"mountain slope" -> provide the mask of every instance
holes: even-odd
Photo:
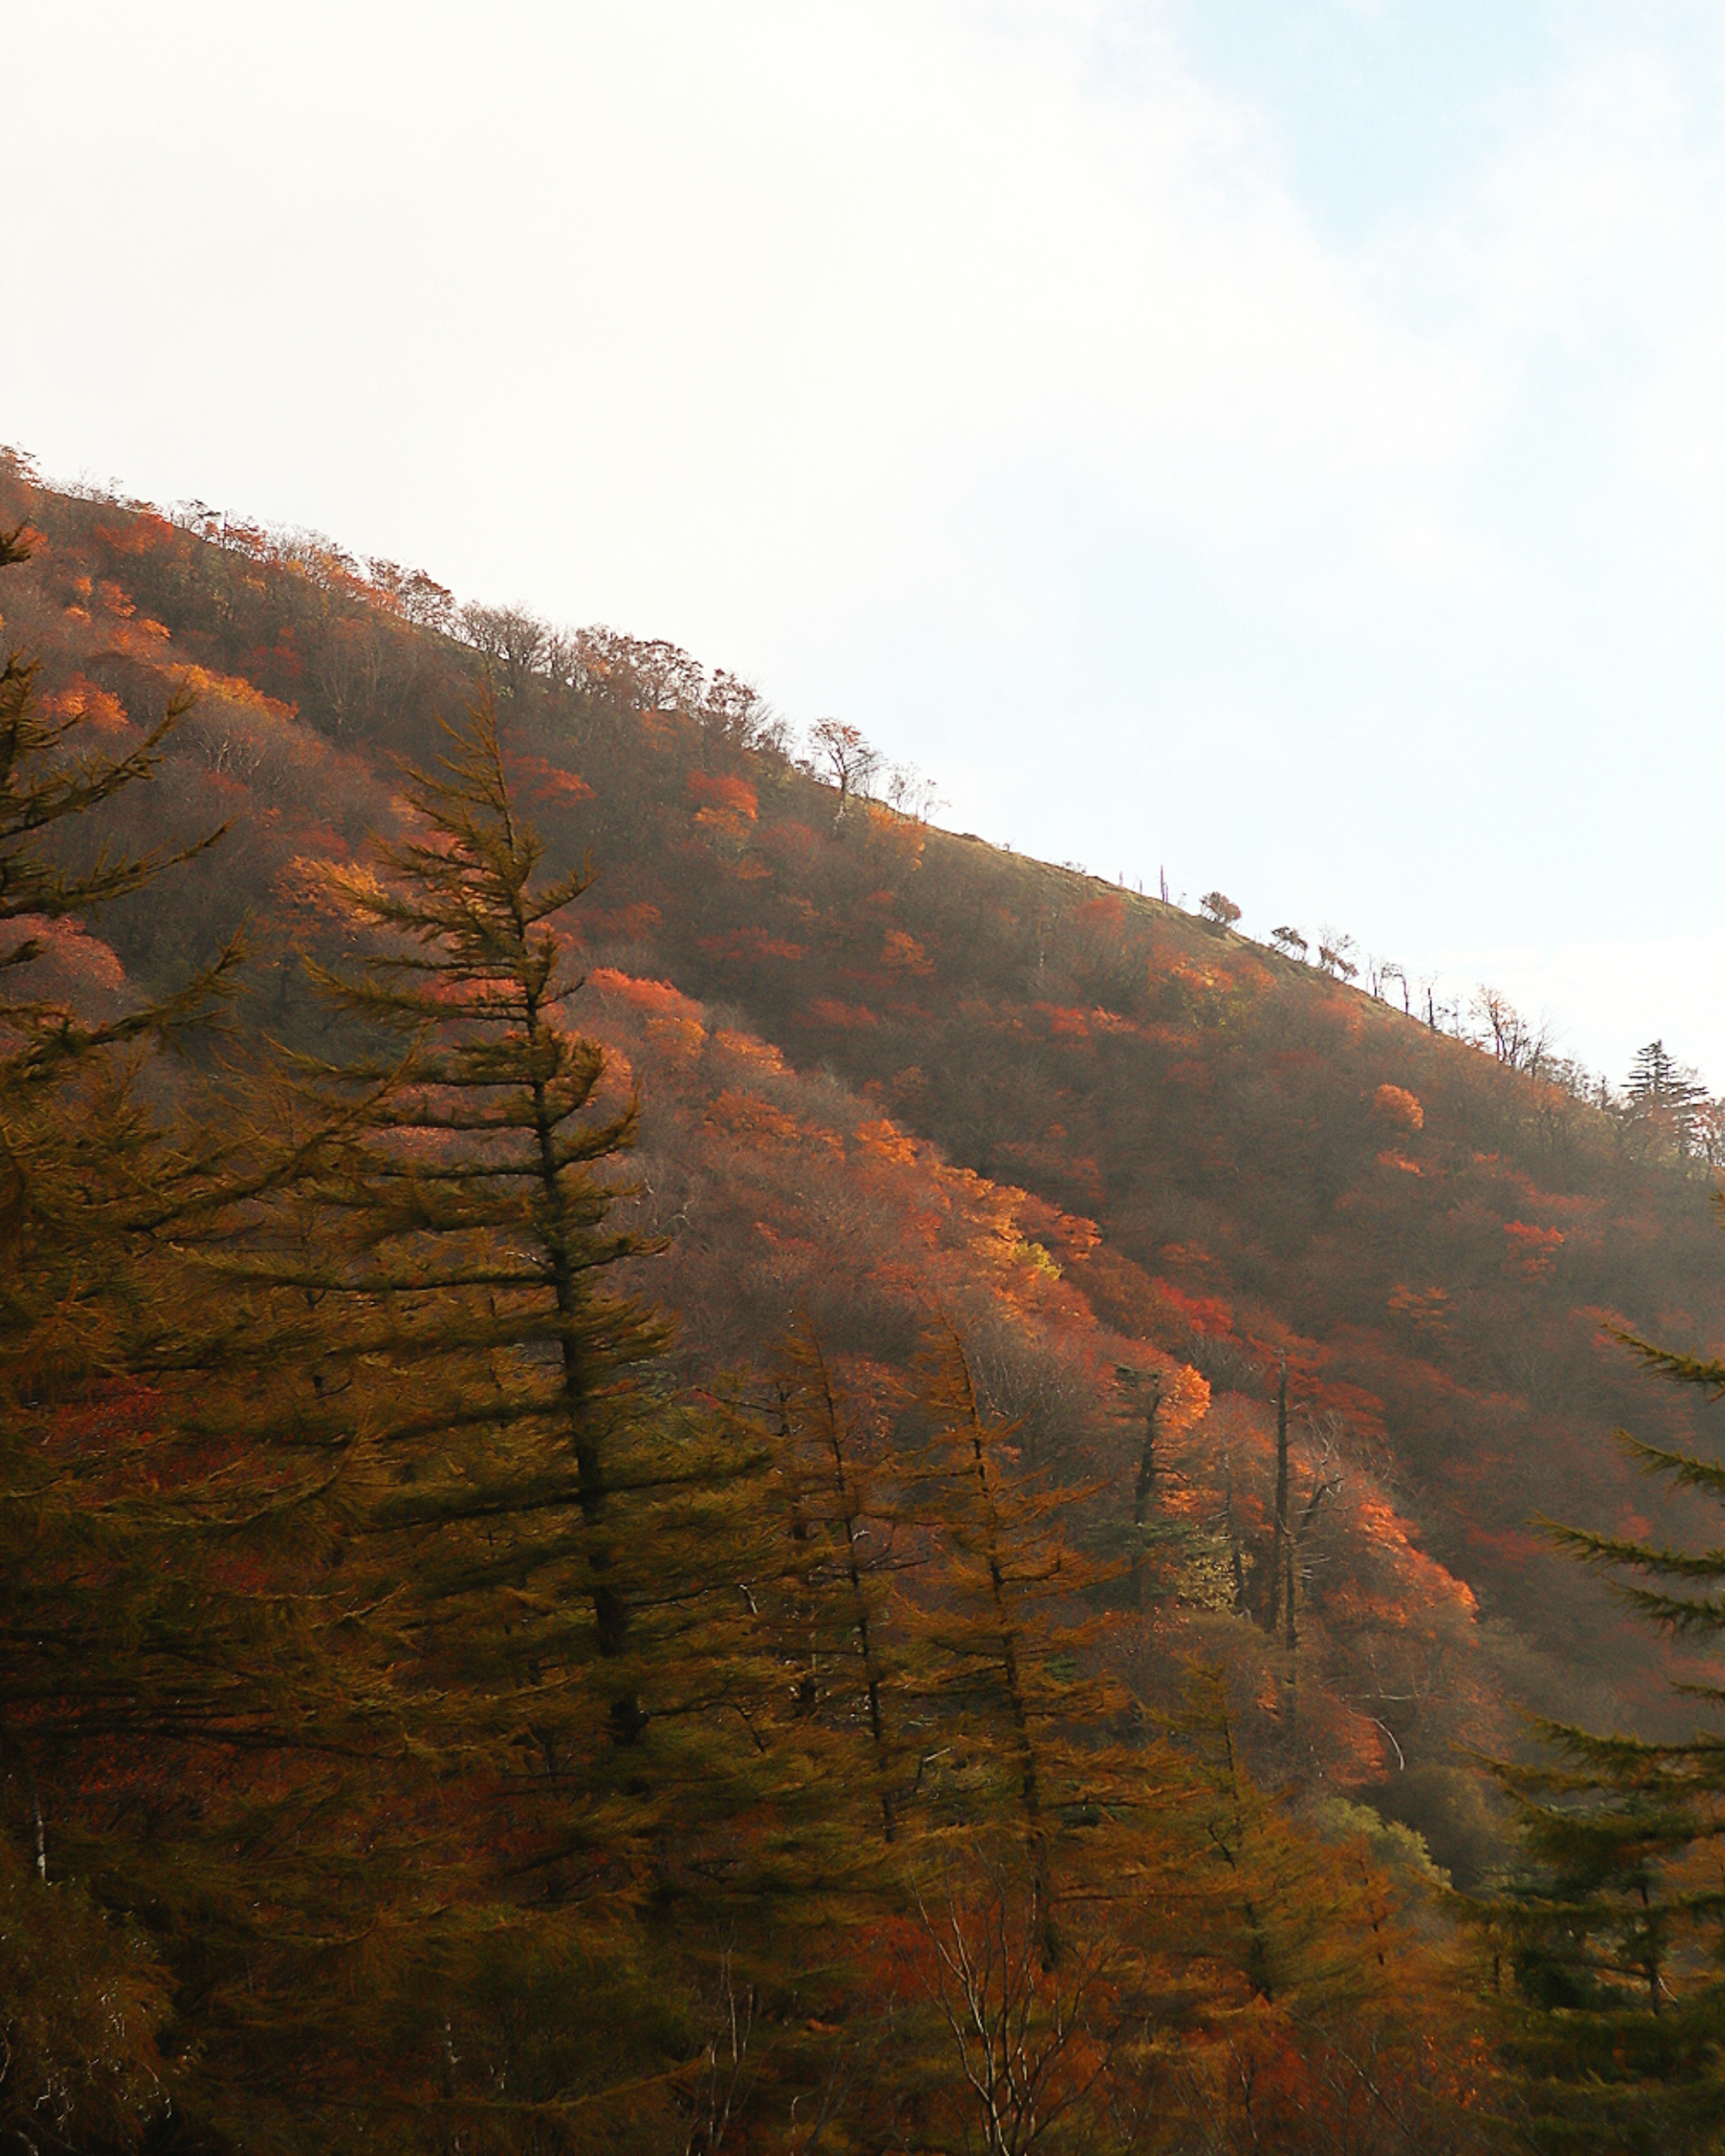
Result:
[[[1602,1325],[1708,1345],[1725,1336],[1725,1282],[1704,1179],[1646,1128],[1530,1080],[1353,989],[1176,910],[840,794],[793,760],[750,692],[670,649],[602,633],[557,639],[516,614],[456,612],[431,580],[329,548],[43,489],[14,461],[0,483],[0,521],[27,517],[45,542],[7,593],[6,640],[42,652],[46,691],[118,742],[182,691],[197,700],[126,837],[157,844],[229,819],[228,842],[177,875],[170,897],[109,923],[113,950],[67,935],[57,960],[90,998],[168,979],[249,917],[253,1021],[283,1038],[317,1039],[287,931],[326,933],[305,863],[348,855],[400,817],[393,756],[434,757],[439,711],[457,712],[486,676],[505,716],[518,781],[558,860],[591,855],[600,881],[570,917],[595,970],[581,1014],[635,1075],[646,1106],[641,1206],[675,1237],[650,1285],[679,1308],[691,1371],[765,1360],[776,1332],[808,1306],[886,1429],[919,1311],[933,1301],[963,1315],[1027,1453],[1095,1480],[1093,1533],[1119,1527],[1140,1448],[1114,1369],[1203,1373],[1168,1464],[1186,1536],[1186,1585],[1162,1608],[1162,1645],[1229,1656],[1266,1755],[1356,1784],[1446,1755],[1514,1695],[1635,1722],[1658,1714],[1660,1658],[1589,1578],[1547,1553],[1529,1523],[1540,1512],[1622,1532],[1681,1527],[1681,1515],[1626,1472],[1608,1439],[1615,1423],[1686,1445],[1702,1437],[1680,1396],[1642,1383]],[[1297,1505],[1314,1507],[1301,1550],[1306,1707],[1295,1727],[1268,1635],[1275,1386],[1287,1368]]]

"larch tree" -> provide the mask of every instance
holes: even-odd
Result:
[[[188,1426],[189,1342],[204,1327],[187,1254],[207,1219],[217,1152],[192,1125],[177,1135],[143,1103],[139,1080],[157,1045],[209,1015],[238,957],[231,949],[175,994],[103,1019],[37,986],[36,964],[54,932],[133,896],[197,847],[158,855],[99,853],[83,871],[66,868],[59,842],[151,775],[183,702],[119,757],[86,747],[78,722],[44,711],[33,665],[14,651],[0,670],[0,1782],[8,1833],[0,1967],[8,2071],[0,2079],[0,2122],[81,2147],[128,2140],[183,2084],[181,2066],[211,1970],[295,1867],[264,1858],[234,1892],[234,1825],[256,1789],[245,1763],[282,1756],[304,1736],[311,1653],[287,1612],[294,1597],[271,1556],[283,1488],[275,1473]],[[27,558],[26,534],[0,534],[0,564]]]
[[[793,1717],[834,1726],[850,1756],[833,1768],[841,1785],[855,1779],[859,1743],[866,1743],[866,1775],[875,1787],[880,1838],[890,1845],[898,1836],[906,1735],[895,1721],[900,1680],[891,1640],[890,1510],[824,1343],[806,1317],[792,1327],[779,1349],[773,1380],[789,1542],[781,1624]]]
[[[1535,2145],[1568,2150],[1677,2153],[1716,2148],[1725,2087],[1725,1735],[1703,1725],[1681,1741],[1655,1742],[1540,1720],[1548,1762],[1495,1769],[1517,1807],[1527,1863],[1519,1879],[1471,1907],[1500,1957],[1505,2041]],[[1725,1635],[1725,1551],[1691,1551],[1568,1527],[1551,1527],[1553,1540],[1584,1563],[1605,1570],[1629,1609],[1673,1637],[1706,1649]],[[1648,1445],[1620,1430],[1617,1440],[1633,1464],[1651,1478],[1725,1504],[1725,1469],[1706,1457]],[[1625,1343],[1657,1376],[1717,1401],[1725,1395],[1725,1363],[1625,1337]],[[1710,1673],[1678,1687],[1714,1716],[1725,1706],[1725,1681]]]
[[[619,1447],[643,1404],[636,1373],[663,1350],[665,1329],[635,1298],[600,1286],[608,1268],[641,1254],[642,1240],[608,1224],[617,1193],[602,1172],[634,1146],[637,1117],[633,1102],[594,1112],[605,1066],[602,1050],[561,1022],[577,987],[552,918],[588,888],[585,869],[544,881],[540,841],[512,807],[495,712],[481,702],[439,773],[414,773],[411,795],[418,834],[377,849],[377,869],[331,869],[329,882],[374,946],[359,968],[318,977],[327,995],[380,1044],[375,1054],[308,1073],[324,1114],[357,1109],[321,1195],[355,1229],[347,1270],[304,1281],[387,1312],[390,1352],[413,1371],[425,1411],[405,1428],[436,1427],[435,1373],[448,1368],[465,1389],[476,1356],[490,1357],[486,1392],[457,1412],[490,1432],[489,1471],[501,1460],[501,1430],[533,1459],[549,1504],[578,1511],[592,1640],[600,1661],[620,1666],[608,1708],[619,1741],[639,1738],[646,1709],[622,1667],[630,1645],[632,1602],[615,1536]]]
[[[1016,1426],[988,1413],[964,1339],[949,1321],[937,1317],[926,1331],[920,1360],[918,1409],[930,1434],[924,1450],[904,1464],[928,1544],[928,1575],[916,1588],[906,1696],[937,1734],[922,1832],[932,1856],[943,1836],[952,1846],[1012,1851],[1021,1865],[1050,1966],[1077,1934],[1061,1914],[1069,1896],[1087,1907],[1079,1929],[1101,1921],[1160,1867],[1166,1851],[1158,1796],[1168,1761],[1139,1739],[1139,1721],[1089,1656],[1097,1598],[1122,1568],[1086,1557],[1066,1532],[1068,1518],[1089,1491],[1025,1466],[1015,1445]]]
[[[408,833],[328,880],[362,942],[356,963],[316,977],[362,1043],[344,1061],[297,1064],[309,1161],[234,1264],[236,1281],[270,1304],[290,1340],[296,1307],[316,1311],[313,1423],[326,1432],[336,1485],[350,1512],[342,1592],[363,1600],[356,1666],[391,1687],[411,1749],[430,1766],[422,1872],[443,1885],[400,1917],[420,1944],[391,1979],[402,2050],[424,2061],[428,2098],[499,2131],[497,2050],[536,1986],[576,1981],[608,2001],[603,2045],[566,2013],[541,2035],[536,2096],[576,2145],[618,2145],[644,2075],[665,2099],[685,1994],[665,1954],[717,1935],[751,1890],[749,1815],[768,1773],[768,1657],[749,1590],[777,1562],[751,1498],[762,1450],[738,1414],[675,1397],[660,1367],[668,1328],[630,1289],[607,1284],[652,1247],[612,1218],[638,1112],[607,1086],[604,1052],[566,1020],[578,984],[554,917],[589,886],[585,869],[545,877],[540,839],[513,806],[496,714],[480,701],[436,770],[409,775]],[[680,1912],[670,1933],[646,1912]]]

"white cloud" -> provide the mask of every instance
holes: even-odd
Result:
[[[0,435],[158,495],[197,494],[419,562],[465,591],[676,636],[714,660],[748,668],[799,716],[837,707],[942,777],[957,817],[1042,851],[1232,889],[1255,918],[1344,918],[1374,945],[1593,950],[1719,910],[1708,789],[1722,665],[1725,172],[1717,32],[1704,19],[1572,13],[1555,67],[1521,84],[1411,214],[1343,249],[1308,214],[1276,114],[1183,65],[1156,8],[1086,0],[748,0],[722,10],[695,0],[236,9],[201,0],[0,15],[0,68],[32,90],[13,110],[11,160],[31,181],[0,205],[13,327],[0,349]],[[1588,1040],[1650,1032],[1631,962],[1551,959],[1537,975]],[[1644,978],[1692,1001],[1704,972],[1650,958]]]
[[[638,609],[718,586],[794,607],[821,562],[853,571],[996,472],[1058,466],[1129,511],[1181,520],[1214,544],[1267,550],[1322,497],[1334,507],[1440,468],[1468,439],[1476,396],[1467,364],[1375,316],[1281,191],[1251,119],[1178,73],[1164,47],[1140,49],[1130,93],[1097,91],[1086,70],[1101,10],[1029,9],[1003,38],[993,11],[882,3],[866,11],[759,0],[745,10],[644,3],[504,10],[483,49],[444,14],[397,48],[369,17],[312,7],[255,75],[230,23],[203,61],[208,96],[185,134],[161,141],[153,99],[133,105],[136,74],[166,73],[212,20],[205,9],[110,10],[111,72],[91,85],[94,131],[120,130],[108,157],[57,159],[49,127],[34,149],[59,167],[32,266],[49,305],[96,220],[111,218],[111,162],[136,154],[150,218],[110,250],[103,290],[157,335],[127,341],[128,399],[110,346],[67,359],[133,420],[105,430],[141,449],[146,400],[194,462],[264,472],[282,490],[266,439],[211,450],[210,403],[262,418],[290,470],[340,466],[356,420],[377,417],[363,480],[431,513],[414,440],[437,445],[439,486],[500,499],[487,543],[524,557],[553,540],[556,570]],[[561,530],[508,530],[507,511],[556,485],[592,509]],[[72,432],[41,380],[22,369],[24,401]],[[36,31],[44,62],[66,64],[64,40]]]

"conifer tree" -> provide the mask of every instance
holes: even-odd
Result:
[[[643,1489],[680,1493],[685,1557],[704,1529],[721,1563],[711,1422],[662,1402],[635,1418],[618,1381],[661,1337],[627,1299],[593,1297],[581,1275],[628,1247],[597,1232],[608,1201],[582,1173],[628,1126],[572,1127],[599,1074],[595,1051],[542,1032],[495,1051],[468,1006],[496,984],[475,968],[431,983],[419,1034],[381,1075],[332,1072],[238,1128],[239,1086],[171,1132],[143,1110],[133,1081],[139,1055],[208,1003],[234,957],[172,1002],[102,1026],[30,993],[33,920],[81,916],[140,888],[164,862],[104,857],[82,878],[57,868],[41,840],[147,775],[162,732],[124,760],[81,757],[64,727],[39,716],[30,668],[13,656],[3,680],[0,925],[13,921],[0,1016],[0,1809],[7,1834],[0,2019],[13,2071],[0,2081],[0,2117],[86,2147],[136,2128],[167,2099],[193,2133],[329,2149],[398,2133],[444,2147],[449,2133],[620,2148],[672,2102],[694,2037],[676,1971],[629,1916],[666,1854],[650,1832],[730,1751],[673,1739],[658,1748],[654,1802],[620,1828],[587,1770],[593,1753],[639,1743],[639,1682],[583,1683],[566,1642],[602,1632],[601,1661],[640,1644],[608,1537],[614,1478],[624,1476],[644,1548],[663,1527]],[[658,1548],[641,1574],[664,1631],[690,1641],[706,1583]],[[727,1671],[721,1656],[693,1654],[656,1696],[669,1725],[715,1718]],[[616,1441],[652,1420],[651,1474]],[[386,990],[349,984],[367,1016],[387,1009]],[[468,956],[491,924],[480,890]],[[598,2019],[585,2025],[557,2001],[585,1996]],[[458,916],[459,873],[435,893]]]
[[[929,1543],[929,1570],[906,1616],[908,1692],[929,1719],[938,1754],[924,1834],[1019,1851],[1050,1964],[1060,1958],[1066,1933],[1060,1912],[1070,1888],[1096,1912],[1129,1899],[1166,1856],[1159,1798],[1169,1761],[1140,1739],[1142,1720],[1091,1666],[1096,1599],[1122,1568],[1085,1558],[1066,1533],[1066,1520],[1087,1491],[1025,1466],[1014,1442],[1017,1427],[987,1414],[963,1337],[947,1319],[936,1317],[925,1333],[919,1363],[919,1409],[932,1432],[924,1453],[905,1465]]]
[[[806,1317],[793,1328],[780,1348],[775,1376],[791,1539],[783,1653],[794,1671],[793,1714],[836,1725],[846,1737],[866,1738],[868,1770],[876,1785],[880,1836],[890,1845],[898,1836],[904,1732],[889,1723],[901,1678],[891,1645],[889,1516],[824,1347]],[[855,1759],[836,1768],[841,1778],[855,1779]]]
[[[336,1291],[389,1311],[389,1350],[424,1387],[445,1369],[465,1384],[478,1355],[493,1358],[487,1394],[455,1412],[489,1430],[494,1474],[501,1431],[534,1466],[544,1505],[578,1509],[593,1643],[603,1661],[621,1666],[631,1645],[631,1595],[616,1532],[619,1450],[639,1398],[630,1375],[662,1351],[665,1330],[636,1299],[600,1288],[606,1269],[642,1253],[641,1240],[607,1224],[615,1195],[600,1171],[634,1146],[637,1112],[631,1103],[595,1115],[603,1055],[559,1022],[577,986],[552,921],[591,883],[584,868],[544,882],[540,840],[512,808],[494,710],[482,701],[438,773],[412,775],[419,834],[377,849],[377,871],[331,870],[331,884],[377,945],[360,972],[318,975],[329,996],[386,1045],[342,1068],[313,1071],[325,1115],[358,1109],[352,1138],[320,1195],[352,1224],[354,1256],[344,1272],[304,1276],[311,1292]],[[619,1742],[639,1737],[646,1708],[619,1667],[608,1707]],[[441,1409],[432,1404],[407,1428],[435,1428]]]
[[[1715,2148],[1725,2104],[1725,1899],[1718,1879],[1725,1836],[1725,1736],[1703,1727],[1682,1742],[1651,1742],[1542,1720],[1535,1725],[1553,1757],[1546,1765],[1495,1768],[1518,1809],[1528,1867],[1523,1878],[1474,1907],[1507,1973],[1504,2025],[1536,2147],[1558,2149],[1675,2152]],[[1670,1635],[1707,1644],[1725,1632],[1725,1553],[1684,1550],[1569,1527],[1552,1527],[1553,1540],[1583,1563],[1605,1569],[1629,1608]],[[1701,1456],[1652,1446],[1619,1431],[1618,1442],[1634,1464],[1650,1476],[1725,1502],[1725,1469]],[[1716,1399],[1725,1395],[1725,1364],[1625,1337],[1625,1343],[1656,1375]],[[1679,1687],[1715,1714],[1725,1703],[1725,1685],[1714,1679]]]
[[[922,1406],[935,1426],[928,1492],[941,1540],[942,1574],[935,1585],[930,1637],[944,1666],[937,1680],[942,1719],[963,1717],[973,1739],[998,1753],[1016,1789],[1013,1809],[1028,1857],[1034,1897],[1045,1924],[1051,1926],[1055,1893],[1050,1860],[1051,1804],[1056,1804],[1042,1739],[1054,1705],[1046,1691],[1057,1641],[1045,1620],[1046,1605],[1068,1557],[1053,1532],[1059,1495],[1013,1484],[1006,1471],[1014,1427],[985,1416],[963,1340],[949,1322],[937,1319],[925,1335],[921,1361]]]
[[[119,758],[85,749],[76,722],[44,715],[31,662],[13,651],[0,670],[0,1811],[14,1842],[1,1861],[8,1916],[0,1929],[0,1995],[8,1998],[0,2120],[80,2146],[130,2138],[178,2082],[166,2029],[183,2015],[186,1964],[141,1930],[144,1912],[160,1931],[195,1902],[214,1932],[276,1884],[260,1866],[237,1898],[227,1892],[234,1763],[299,1741],[305,1701],[290,1677],[303,1651],[271,1636],[281,1604],[258,1568],[277,1482],[188,1437],[178,1412],[196,1301],[184,1258],[213,1169],[203,1137],[177,1138],[141,1104],[137,1074],[154,1045],[208,1014],[238,957],[232,949],[176,994],[103,1023],[35,987],[46,923],[81,923],[220,835],[167,856],[100,855],[80,873],[55,857],[56,840],[149,776],[183,703]],[[0,565],[27,557],[25,534],[0,534]],[[254,1526],[242,1550],[234,1524],[249,1515]]]
[[[541,842],[513,808],[495,713],[480,701],[436,770],[410,774],[408,835],[329,880],[369,944],[356,969],[316,976],[362,1043],[345,1062],[297,1065],[307,1162],[234,1260],[231,1276],[270,1312],[285,1364],[303,1353],[300,1424],[329,1458],[333,1491],[346,1512],[341,1594],[365,1616],[352,1645],[358,1678],[388,1687],[408,1749],[430,1778],[416,1796],[423,1893],[408,1895],[395,1919],[418,1945],[388,1975],[387,2025],[473,2132],[505,2133],[488,2035],[575,1978],[603,1999],[603,2044],[580,2032],[572,2000],[540,2035],[541,2100],[569,2146],[614,2146],[648,2082],[669,2102],[702,1988],[757,1906],[771,1831],[748,1825],[767,1789],[797,1809],[772,1746],[771,1655],[755,1610],[778,1561],[754,1481],[762,1449],[737,1413],[675,1398],[658,1366],[669,1332],[634,1293],[604,1283],[651,1247],[611,1218],[620,1190],[608,1173],[634,1142],[636,1107],[607,1093],[603,1052],[566,1023],[577,980],[552,917],[588,886],[585,870],[542,878]]]

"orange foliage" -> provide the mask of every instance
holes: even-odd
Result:
[[[605,996],[614,997],[639,1012],[699,1019],[700,1006],[666,981],[638,978],[606,967],[596,968],[588,977],[588,984]]]
[[[1183,1363],[1173,1363],[1162,1372],[1158,1414],[1160,1427],[1170,1436],[1177,1436],[1196,1428],[1210,1410],[1212,1398],[1210,1383],[1197,1371]]]
[[[1084,1216],[1069,1214],[1032,1194],[1028,1194],[1019,1209],[1019,1217],[1027,1234],[1031,1235],[1069,1262],[1081,1260],[1092,1254],[1101,1243],[1101,1232],[1096,1222]]]
[[[778,1050],[753,1036],[727,1029],[721,1028],[712,1036],[714,1045],[727,1055],[768,1075],[783,1075],[789,1069]]]
[[[866,803],[867,830],[870,853],[879,860],[884,855],[886,865],[913,870],[920,862],[926,850],[926,836],[922,826],[879,803]]]
[[[718,1095],[707,1109],[707,1119],[714,1127],[747,1143],[762,1146],[794,1143],[802,1133],[797,1120],[757,1095],[728,1089]]]
[[[1703,1337],[1725,1336],[1693,1255],[1671,1254],[1690,1230],[1586,1106],[1543,1094],[1355,990],[1305,975],[1278,980],[1190,923],[859,803],[840,831],[791,764],[726,747],[732,776],[689,767],[717,754],[683,696],[636,685],[582,741],[586,778],[526,756],[515,767],[574,859],[590,839],[611,883],[570,913],[570,932],[600,956],[646,944],[640,967],[726,1001],[726,1027],[669,983],[596,968],[585,1010],[616,1050],[612,1081],[641,1069],[644,1152],[693,1331],[743,1306],[770,1329],[802,1294],[821,1295],[886,1359],[897,1313],[937,1298],[981,1311],[1086,1403],[1087,1457],[1106,1457],[1112,1368],[1191,1352],[1216,1380],[1206,1445],[1249,1394],[1256,1419],[1232,1496],[1244,1533],[1267,1535],[1265,1402],[1286,1353],[1296,1399],[1345,1448],[1351,1494],[1392,1409],[1395,1455],[1423,1508],[1521,1626],[1549,1599],[1550,1561],[1516,1526],[1532,1511],[1613,1517],[1615,1466],[1593,1435],[1635,1412],[1616,1396],[1621,1350],[1591,1329],[1682,1305]],[[346,557],[231,527],[219,552],[161,517],[56,509],[58,556],[41,612],[77,600],[56,654],[57,711],[117,729],[125,708],[69,669],[120,648],[206,696],[245,702],[275,723],[294,712],[264,689],[302,690],[321,729],[319,682],[349,606],[384,612],[404,654],[416,630]],[[1419,1623],[1423,1575],[1339,1496],[1319,1516],[1336,1538],[1313,1573],[1309,1622]],[[364,751],[434,753],[430,688],[458,698],[465,675],[428,639],[412,690],[393,683],[341,723]],[[228,630],[180,610],[193,554],[237,608]],[[1309,1724],[1357,1764],[1368,1740],[1317,1702],[1327,1680],[1312,1672]],[[549,681],[529,688],[523,737],[549,747],[562,721]],[[167,619],[201,665],[170,670],[151,612]],[[1034,1194],[945,1164],[940,1143]],[[824,1069],[806,1081],[752,1027]],[[241,810],[247,783],[193,774]],[[1594,1477],[1605,1502],[1572,1506],[1575,1476]],[[1194,1520],[1213,1524],[1222,1499],[1189,1493]],[[1522,1368],[1564,1373],[1544,1397]],[[609,695],[592,654],[583,696]],[[742,1334],[723,1346],[739,1363],[760,1348]]]
[[[1213,966],[1183,961],[1175,963],[1170,970],[1170,978],[1181,983],[1184,988],[1202,996],[1208,996],[1226,984],[1229,978],[1224,972]]]
[[[1450,1315],[1450,1291],[1438,1286],[1420,1291],[1399,1286],[1389,1296],[1388,1307],[1392,1313],[1405,1319],[1419,1329],[1441,1332],[1448,1325]]]
[[[129,723],[128,715],[116,696],[94,685],[81,673],[74,675],[64,690],[42,698],[39,705],[44,716],[51,720],[80,721],[103,733],[123,730]]]
[[[609,942],[639,942],[660,925],[663,917],[658,906],[648,901],[639,901],[606,911],[594,908],[577,908],[567,916],[566,933],[584,943]]]
[[[1450,1602],[1471,1615],[1477,1609],[1476,1599],[1471,1588],[1413,1544],[1409,1524],[1381,1496],[1368,1494],[1361,1498],[1357,1512],[1361,1525],[1378,1548],[1392,1553],[1405,1575],[1418,1582],[1422,1593],[1417,1596],[1399,1598],[1394,1614],[1396,1621],[1404,1623],[1429,1600]]]
[[[146,510],[132,512],[122,522],[96,522],[92,533],[95,538],[110,552],[123,556],[139,556],[165,544],[172,544],[177,536],[173,523],[158,513]]]
[[[933,968],[923,945],[914,937],[901,931],[892,929],[886,932],[883,942],[883,962],[889,969],[925,976],[932,973]]]
[[[1504,1224],[1504,1233],[1508,1240],[1507,1260],[1509,1270],[1522,1278],[1536,1279],[1548,1275],[1554,1269],[1557,1249],[1566,1240],[1563,1231],[1554,1228],[1543,1228],[1513,1219]]]
[[[1096,932],[1111,935],[1118,933],[1125,926],[1126,911],[1122,900],[1112,893],[1103,893],[1082,902],[1075,910],[1075,920],[1086,928]]]
[[[758,797],[756,787],[742,778],[694,771],[687,774],[686,789],[697,805],[696,822],[712,821],[729,828],[743,822],[752,824],[758,817]]]
[[[853,1136],[858,1148],[880,1160],[912,1163],[918,1155],[916,1142],[899,1129],[890,1119],[883,1118],[859,1124]]]
[[[1166,1302],[1194,1333],[1224,1337],[1233,1331],[1234,1313],[1230,1304],[1219,1297],[1209,1297],[1188,1294],[1167,1280],[1158,1277],[1153,1282]]]
[[[33,997],[81,1008],[91,992],[116,992],[125,984],[125,972],[116,952],[75,918],[17,915],[4,923],[4,942],[0,950],[10,952],[26,941],[40,947],[28,978],[29,993]]]
[[[1219,1286],[1224,1283],[1224,1270],[1214,1252],[1204,1245],[1194,1242],[1172,1242],[1163,1245],[1158,1254],[1162,1264],[1190,1282],[1203,1286]]]
[[[172,670],[171,679],[176,690],[198,697],[212,696],[247,708],[276,721],[290,721],[295,715],[292,706],[267,695],[243,677],[216,672],[197,665],[179,665]]]
[[[706,1032],[698,1020],[675,1016],[655,1016],[648,1019],[647,1035],[658,1047],[683,1059],[698,1055],[706,1043]]]
[[[520,798],[536,806],[559,806],[594,798],[593,789],[573,771],[552,764],[539,756],[518,755],[511,758],[510,768],[512,784],[522,782]]]
[[[1424,1106],[1415,1096],[1404,1088],[1389,1083],[1378,1085],[1373,1097],[1373,1112],[1381,1120],[1404,1131],[1414,1133],[1423,1128],[1425,1116]]]
[[[1343,1378],[1327,1374],[1307,1374],[1304,1378],[1305,1396],[1310,1406],[1337,1414],[1360,1436],[1380,1440],[1385,1434],[1385,1404],[1382,1398],[1365,1388]]]

